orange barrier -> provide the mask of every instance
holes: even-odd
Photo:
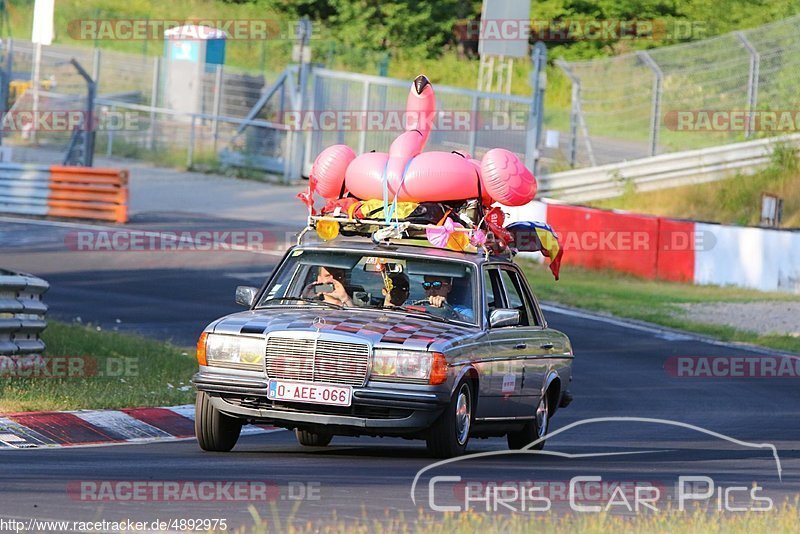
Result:
[[[61,166],[50,166],[49,192],[47,203],[47,216],[102,220],[120,223],[128,222],[128,201],[129,197],[128,182],[129,175],[127,170]]]

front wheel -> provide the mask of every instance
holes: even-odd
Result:
[[[534,419],[526,423],[521,430],[507,433],[507,440],[509,449],[515,450],[522,449],[533,442],[542,438],[547,434],[549,426],[549,395],[546,391],[541,397],[537,406]],[[532,450],[542,450],[546,441],[543,438],[530,448]]]
[[[468,442],[474,404],[472,387],[469,381],[465,379],[460,382],[446,409],[431,427],[427,442],[428,451],[434,456],[440,458],[448,458],[458,456],[464,453]]]
[[[204,451],[227,452],[233,448],[238,440],[242,426],[241,421],[222,413],[211,404],[210,398],[206,392],[197,392],[195,418],[195,433],[199,445]]]

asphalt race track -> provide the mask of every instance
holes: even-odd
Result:
[[[678,506],[678,477],[706,477],[706,486],[683,483],[683,494],[708,495],[692,501],[710,509],[763,506],[765,497],[777,504],[800,493],[800,427],[795,416],[800,394],[796,378],[678,378],[664,368],[670,356],[757,356],[763,353],[698,341],[689,337],[630,327],[552,310],[547,314],[550,324],[571,336],[576,356],[573,404],[555,415],[551,432],[579,423],[549,440],[544,450],[564,455],[508,454],[467,458],[422,472],[412,498],[412,484],[418,471],[433,464],[422,442],[372,438],[335,438],[327,448],[303,449],[289,431],[242,438],[231,454],[202,453],[193,440],[131,445],[45,450],[7,450],[0,452],[0,517],[88,521],[129,519],[148,522],[180,518],[226,519],[228,527],[252,524],[250,506],[263,517],[275,517],[278,521],[340,518],[381,518],[402,512],[406,519],[417,519],[420,509],[437,517],[431,505],[504,513],[543,513],[547,502],[504,501],[481,491],[487,484],[511,481],[521,487],[533,481],[547,489],[543,494],[555,510],[567,512],[577,506],[608,505],[614,483],[626,489],[638,485],[659,489],[656,507]],[[233,288],[240,284],[258,284],[275,264],[279,256],[238,251],[208,252],[76,252],[65,246],[65,235],[76,228],[55,224],[28,223],[0,217],[2,267],[35,273],[52,283],[46,298],[52,317],[70,321],[78,317],[106,329],[132,330],[190,347],[208,321],[235,310]],[[172,482],[210,482],[268,488],[266,496],[253,502],[225,494],[218,498],[166,500],[153,497],[126,499],[122,496],[93,501],[98,494],[80,488],[103,481]],[[577,495],[566,491],[574,477],[602,477],[599,493]],[[181,223],[186,229],[253,227],[253,223],[202,219]],[[507,450],[504,439],[472,440],[469,453]],[[583,423],[587,418],[658,418],[700,427],[692,428],[656,422],[613,420]],[[464,484],[475,484],[471,500],[464,500]],[[776,446],[781,472],[771,449],[752,445],[769,444]],[[547,301],[547,287],[540,287],[537,296]],[[753,484],[757,485],[760,501],[752,499]],[[140,223],[133,228],[152,228],[155,223]],[[630,514],[623,505],[612,509]]]

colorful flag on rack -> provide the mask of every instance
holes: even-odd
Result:
[[[506,227],[514,236],[514,241],[516,248],[520,251],[534,252],[539,251],[546,257],[550,258],[550,262],[549,267],[557,281],[559,278],[560,267],[563,255],[563,249],[560,245],[559,240],[557,235],[550,225],[542,222],[532,221],[523,221],[510,224]]]

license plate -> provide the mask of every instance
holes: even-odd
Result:
[[[320,404],[342,406],[350,406],[352,401],[352,387],[348,386],[341,386],[294,382],[279,380],[269,380],[268,399],[274,400]]]

